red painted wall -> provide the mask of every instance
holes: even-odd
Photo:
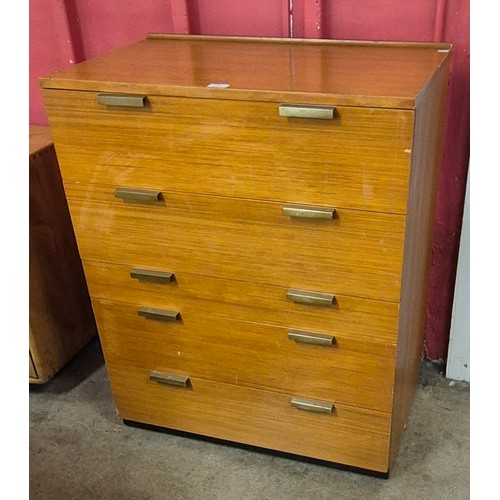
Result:
[[[432,360],[446,360],[449,331],[469,153],[469,0],[301,0],[293,0],[293,37],[375,40],[428,41],[448,41],[454,44],[444,151],[438,197],[429,290],[426,333],[426,355]],[[140,2],[127,0],[30,0],[30,123],[47,123],[37,79],[58,69],[144,38],[148,32],[167,32],[207,34],[286,37],[290,35],[289,0],[144,0]]]
[[[149,0],[145,1],[129,0],[114,1],[90,0],[72,0],[72,9],[69,13],[72,20],[76,20],[78,24],[82,50],[82,58],[89,59],[135,41],[143,39],[148,32],[169,32],[173,31],[172,9],[169,1],[161,0]]]
[[[45,124],[46,120],[42,98],[38,83],[38,77],[69,65],[69,57],[65,49],[64,37],[60,40],[60,34],[54,21],[57,17],[57,13],[54,9],[54,3],[38,0],[31,0],[29,16],[29,28],[30,32],[29,43],[29,52],[30,62],[29,73],[30,123]]]
[[[194,21],[192,27],[192,33],[212,35],[230,35],[276,37],[288,37],[288,0],[254,0],[250,2],[246,0],[199,0],[189,4],[193,6],[189,11]]]
[[[468,168],[470,137],[470,45],[469,37],[470,23],[468,0],[449,0],[446,10],[442,34],[442,40],[450,40],[454,44],[445,135],[445,141],[437,203],[433,243],[426,331],[426,353],[432,359],[446,359],[448,346],[457,262]]]

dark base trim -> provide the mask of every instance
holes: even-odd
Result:
[[[279,451],[227,440],[164,427],[123,419],[123,423],[128,426],[189,438],[217,444],[220,444],[246,450],[258,452],[280,457],[299,461],[341,470],[363,474],[383,479],[388,479],[390,471],[384,472],[380,472],[353,466],[328,461],[285,452]]]

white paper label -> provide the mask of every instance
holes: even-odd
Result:
[[[230,87],[230,84],[226,83],[211,83],[207,85],[207,87],[212,88],[226,88]]]

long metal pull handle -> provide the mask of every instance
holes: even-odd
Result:
[[[120,107],[126,107],[141,108],[145,106],[146,95],[119,94],[97,94],[97,103],[102,105]]]
[[[122,187],[115,188],[115,197],[120,199],[147,202],[155,202],[160,200],[161,191],[143,189]]]
[[[290,402],[291,406],[292,406],[298,409],[316,413],[321,413],[332,414],[334,406],[333,403],[314,400],[298,397],[293,397]]]
[[[292,301],[295,303],[323,306],[327,307],[333,305],[335,299],[335,295],[331,294],[292,289],[287,290],[287,299]]]
[[[299,343],[312,344],[316,345],[329,346],[333,346],[336,342],[335,336],[331,335],[316,333],[308,332],[297,330],[288,330],[288,339]]]
[[[187,387],[189,381],[189,377],[180,375],[172,374],[156,371],[152,371],[150,374],[150,380],[157,383],[178,386]]]
[[[281,104],[279,107],[279,116],[286,117],[330,120],[334,118],[335,111],[335,107],[331,106],[308,105],[290,104]]]
[[[167,310],[144,307],[142,307],[137,310],[138,315],[147,319],[152,319],[161,321],[170,322],[178,321],[180,318],[180,312]]]
[[[170,272],[143,269],[133,268],[130,273],[131,278],[136,279],[140,281],[144,281],[158,283],[170,283],[175,281],[175,277],[174,273]]]
[[[335,214],[335,209],[331,208],[323,208],[307,206],[299,205],[285,205],[283,208],[283,215],[296,218],[326,219],[333,219]]]

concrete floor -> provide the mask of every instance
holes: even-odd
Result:
[[[30,498],[38,500],[51,499],[182,500],[215,499],[219,500],[340,499],[400,500],[414,498],[437,500],[442,499],[469,499],[469,384],[446,380],[432,364],[424,363],[422,367],[422,382],[417,394],[397,461],[388,480],[229,446],[125,426],[116,416],[100,345],[97,338],[45,386],[30,386]]]

